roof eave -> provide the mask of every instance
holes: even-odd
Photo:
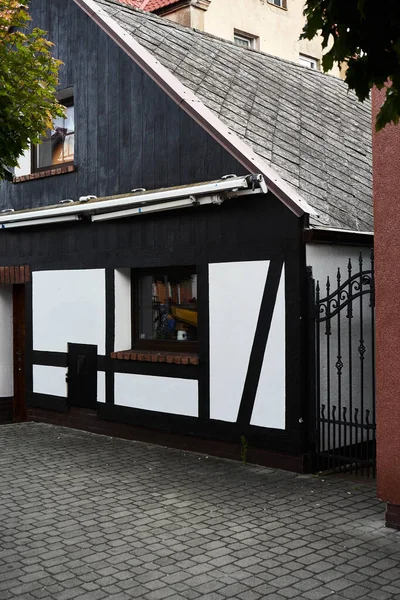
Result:
[[[258,155],[223,123],[198,97],[185,86],[147,50],[140,44],[100,7],[92,0],[73,0],[77,5],[151,78],[170,97],[195,121],[251,173],[261,173],[264,177],[267,185],[271,192],[296,215],[301,218],[304,214],[315,215],[316,211]]]
[[[360,231],[340,228],[326,227],[319,226],[321,227],[310,227],[303,230],[303,240],[307,243],[317,243],[359,245],[373,246],[374,240],[374,233],[370,231]]]

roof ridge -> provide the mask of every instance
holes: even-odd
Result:
[[[213,39],[234,47],[242,51],[264,56],[286,64],[291,64],[308,73],[312,76],[320,76],[329,78],[329,80],[339,84],[341,87],[346,86],[345,81],[337,77],[321,71],[311,69],[293,60],[287,59],[253,48],[242,47],[234,43],[233,41],[199,29],[185,26],[149,11],[120,2],[120,0],[99,0],[101,5],[102,2],[115,5],[128,12],[137,12],[158,23],[166,27],[183,31],[189,31],[202,37]]]

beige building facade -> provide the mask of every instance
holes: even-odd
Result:
[[[155,10],[156,13],[187,26],[196,28],[242,45],[257,49],[263,52],[302,64],[310,68],[320,70],[322,57],[321,38],[315,38],[311,40],[299,40],[305,20],[303,14],[304,4],[302,0],[179,0]],[[341,76],[340,69],[336,65],[330,74]]]

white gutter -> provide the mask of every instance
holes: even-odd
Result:
[[[49,225],[47,224],[66,222],[79,220],[79,215],[70,215],[68,216],[63,216],[51,218],[35,219],[6,223],[1,224],[0,227],[1,229],[5,229],[23,227],[41,225]]]
[[[99,221],[112,220],[122,218],[130,217],[138,215],[171,210],[189,207],[211,204],[221,205],[224,200],[220,195],[215,195],[202,197],[197,199],[193,196],[185,199],[173,201],[165,203],[133,208],[121,211],[100,214],[91,216],[91,220],[94,222]]]
[[[312,231],[310,232],[317,231],[315,232],[322,231],[339,233],[354,234],[372,236],[374,236],[374,232],[366,231],[349,230],[340,228],[334,228],[318,226],[319,227],[311,227],[304,230],[307,231]]]
[[[59,219],[66,215],[74,215],[96,211],[102,211],[106,209],[128,207],[137,204],[143,205],[155,201],[167,201],[173,199],[186,198],[192,196],[225,192],[232,192],[236,190],[244,190],[251,192],[246,177],[232,177],[224,180],[178,188],[171,188],[153,192],[143,192],[121,198],[111,198],[107,200],[89,201],[79,204],[61,205],[56,207],[46,208],[42,208],[34,210],[4,214],[0,214],[0,228],[4,228],[7,223],[13,223],[31,220],[40,220],[55,217]]]
[[[244,142],[234,133],[184,85],[148,51],[115,21],[93,0],[73,0],[117,45],[122,48],[127,55],[169,96],[194,120],[247,169],[252,173],[260,173],[265,177],[268,188],[287,206],[298,216],[305,214],[316,215],[316,211],[288,184],[248,145]]]

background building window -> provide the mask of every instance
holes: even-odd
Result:
[[[268,3],[272,4],[281,8],[287,9],[287,0],[268,0]]]
[[[258,49],[258,37],[248,34],[234,30],[234,43],[239,46],[249,48]]]
[[[164,269],[137,276],[132,278],[135,288],[131,297],[136,299],[134,310],[134,325],[133,346],[141,345],[151,349],[157,349],[194,350],[198,337],[197,282],[197,276],[194,268],[184,268],[180,269]]]
[[[315,70],[319,70],[319,61],[315,58],[300,54],[299,57],[299,63],[307,67]]]
[[[33,147],[32,158],[32,172],[35,172],[69,163],[73,163],[74,159],[74,135],[75,131],[74,118],[74,108],[73,99],[69,98],[60,102],[65,106],[66,112],[65,118],[60,117],[55,120],[53,125],[53,129],[49,130],[43,138],[43,143]]]

